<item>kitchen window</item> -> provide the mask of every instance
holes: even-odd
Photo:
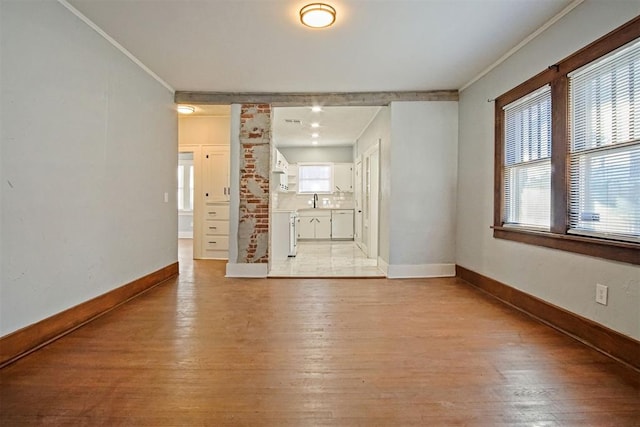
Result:
[[[306,194],[321,193],[331,193],[333,186],[333,165],[330,163],[300,163],[298,169],[298,193]]]
[[[640,265],[640,16],[496,99],[494,237],[511,240]]]

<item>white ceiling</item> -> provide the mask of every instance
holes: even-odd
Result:
[[[226,92],[344,92],[411,91],[460,89],[570,4],[572,0],[324,0],[338,9],[335,26],[322,30],[309,29],[299,22],[299,9],[312,0],[66,0],[73,6],[114,39],[175,90]],[[353,144],[377,112],[378,107],[325,107],[322,113],[312,113],[309,108],[275,108],[273,120],[274,139],[277,146],[310,146],[313,130],[308,125],[317,118],[321,125],[319,129],[319,146]],[[228,107],[198,105],[196,115],[228,115]],[[283,119],[298,119],[302,124],[287,124]]]
[[[299,9],[312,0],[66,0],[128,50],[144,64],[176,90],[231,92],[343,92],[459,89],[567,6],[572,0],[325,0],[337,9],[337,20],[333,27],[322,30],[309,29],[299,22]]]
[[[381,107],[323,107],[322,112],[313,112],[310,107],[276,107],[272,119],[272,127],[274,143],[277,147],[287,147],[294,146],[311,147],[313,139],[318,141],[317,147],[336,146],[344,146],[353,145],[378,112]],[[320,126],[316,128],[311,127],[311,123],[316,123]],[[312,133],[317,133],[318,137],[314,138]]]

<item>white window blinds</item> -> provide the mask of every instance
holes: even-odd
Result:
[[[612,53],[569,74],[570,131],[571,135],[570,154],[569,232],[623,240],[640,241],[640,41],[636,40]]]
[[[503,222],[507,225],[515,225],[546,229],[550,228],[551,156],[551,87],[547,85],[538,90],[504,107],[505,144],[504,171],[504,203]]]

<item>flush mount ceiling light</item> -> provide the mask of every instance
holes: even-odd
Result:
[[[311,108],[312,112],[320,112],[322,111],[322,107],[320,106],[314,106]]]
[[[319,123],[315,122],[313,123],[311,123],[311,127],[314,128],[318,128],[320,126]]]
[[[336,15],[336,11],[333,7],[323,3],[312,3],[303,7],[300,11],[300,20],[305,25],[312,28],[325,28],[331,26],[335,21]]]
[[[195,108],[192,106],[186,106],[180,105],[177,107],[177,111],[182,114],[191,114],[195,112]]]
[[[310,136],[312,136],[312,138],[318,138],[319,136],[319,134],[318,133],[314,133]]]

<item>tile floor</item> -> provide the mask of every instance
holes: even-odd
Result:
[[[353,241],[298,241],[298,251],[296,257],[291,257],[286,260],[273,262],[270,269],[269,276],[286,277],[385,277],[382,271],[377,268],[377,259],[369,259],[365,255]]]

